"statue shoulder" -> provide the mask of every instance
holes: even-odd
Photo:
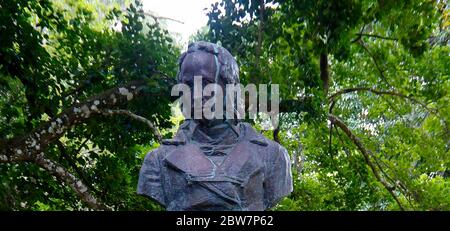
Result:
[[[173,146],[163,145],[163,144],[158,147],[148,152],[147,153],[145,157],[145,162],[149,161],[153,162],[154,161],[158,161],[164,158],[167,153],[170,153],[171,150],[177,146]]]
[[[190,120],[186,120],[180,125],[178,130],[175,136],[171,139],[163,139],[160,146],[158,148],[154,149],[147,153],[146,158],[147,159],[153,159],[155,160],[164,158],[165,156],[173,150],[177,148],[186,144],[187,136],[186,134],[189,129],[193,126],[192,122]]]
[[[249,123],[244,122],[240,123],[241,128],[244,128],[240,130],[245,132],[245,139],[249,140],[250,142],[264,147],[271,148],[271,147],[279,145],[279,144],[269,139],[259,132],[254,129]]]
[[[179,127],[177,132],[175,136],[171,139],[163,139],[161,145],[161,147],[166,146],[176,146],[185,145],[188,139],[188,134],[191,132],[189,132],[195,124],[190,120],[185,120]]]
[[[276,142],[266,137],[262,134],[257,131],[248,123],[241,123],[241,124],[245,129],[246,137],[250,142],[258,145],[264,147],[265,150],[267,150],[266,154],[267,153],[271,155],[276,154],[282,154],[287,153],[287,150],[283,146]]]

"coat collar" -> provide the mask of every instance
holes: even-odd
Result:
[[[178,131],[174,138],[167,140],[163,140],[163,145],[184,145],[191,141],[195,130],[198,126],[197,122],[193,120],[185,120],[180,126]],[[263,135],[258,133],[252,128],[250,124],[242,122],[235,125],[232,124],[234,130],[238,132],[239,140],[248,140],[253,143],[258,144],[262,146],[267,146],[268,144],[267,139]]]
[[[165,161],[172,167],[185,173],[200,176],[212,176],[216,174],[235,173],[239,172],[239,170],[253,155],[257,154],[253,145],[266,146],[268,145],[267,139],[263,136],[255,131],[248,123],[239,123],[238,125],[240,133],[239,140],[222,163],[219,165],[215,165],[207,156],[203,154],[199,147],[194,142],[190,142],[189,137],[195,129],[196,124],[189,124],[192,122],[188,121],[180,125],[180,129],[172,142],[184,143],[181,145],[177,145],[177,147],[165,157]]]

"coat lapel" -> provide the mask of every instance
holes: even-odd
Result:
[[[164,161],[174,168],[185,173],[202,176],[211,174],[213,170],[213,165],[209,159],[195,146],[192,144],[186,144],[188,145],[183,145],[177,148],[165,157]]]

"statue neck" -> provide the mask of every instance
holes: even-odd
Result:
[[[217,139],[223,139],[227,137],[229,138],[232,137],[236,138],[239,136],[239,132],[233,121],[217,120],[203,120],[201,121],[196,121],[197,125],[196,130],[205,135],[209,138],[214,140]]]

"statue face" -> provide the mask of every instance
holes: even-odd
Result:
[[[181,65],[180,70],[180,76],[181,82],[189,86],[192,93],[194,90],[194,76],[202,76],[202,87],[201,85],[202,92],[206,85],[210,84],[215,83],[215,75],[217,67],[216,67],[214,55],[213,54],[201,51],[196,51],[198,52],[189,53],[184,59]],[[194,107],[194,94],[191,94],[191,107],[192,119],[193,117],[195,108]],[[202,95],[202,108],[209,99],[213,97],[213,95],[209,96]],[[220,76],[217,84],[222,88],[223,92],[225,88],[225,84]],[[206,121],[205,117],[200,121]]]

